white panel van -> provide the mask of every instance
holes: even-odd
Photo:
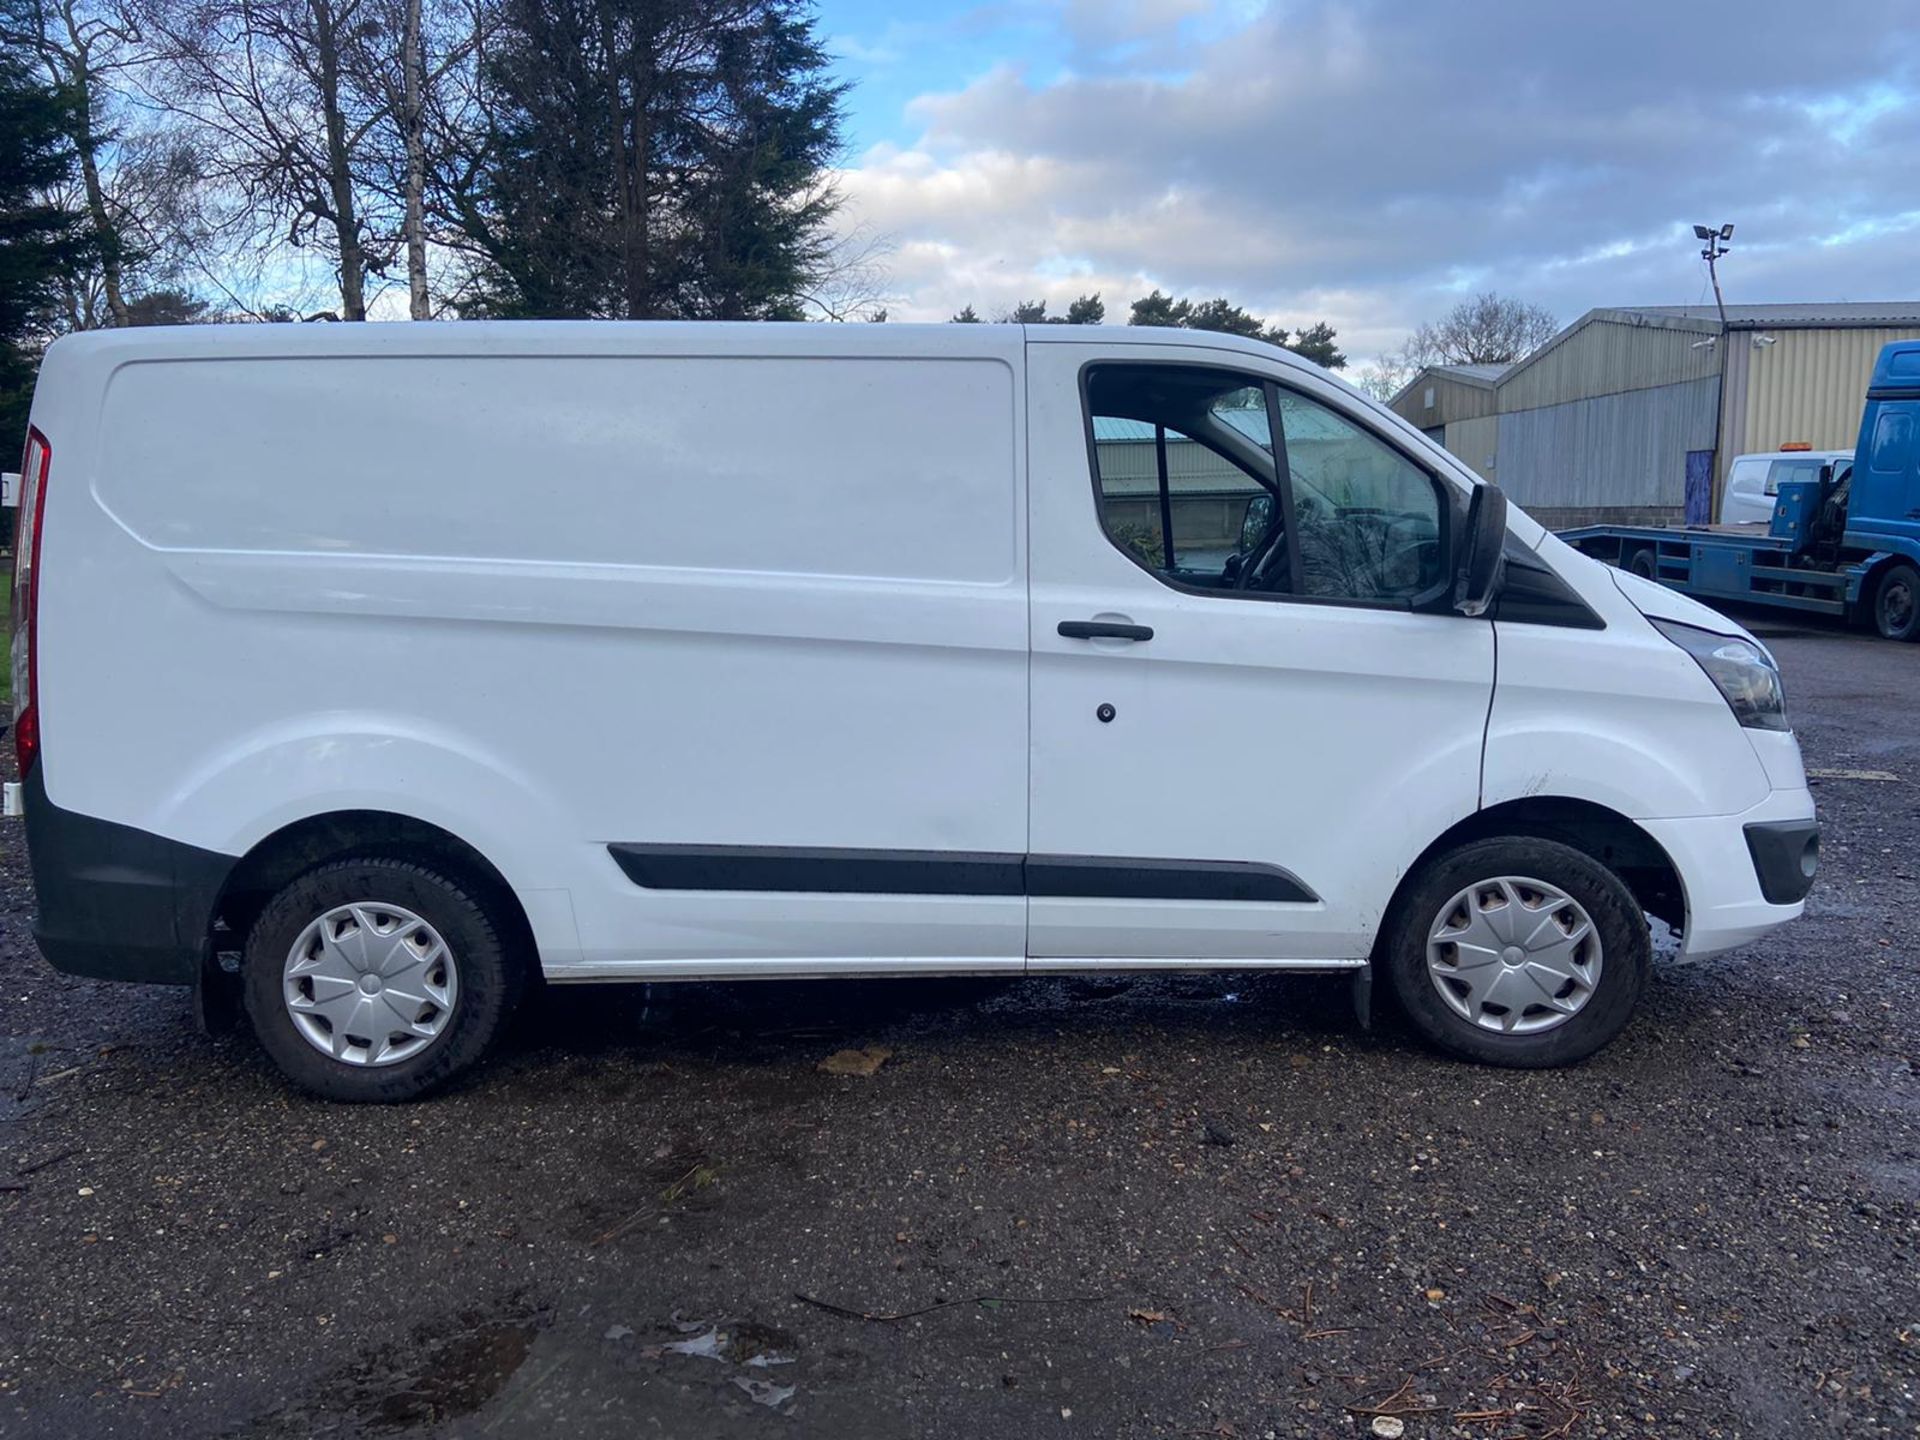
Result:
[[[449,1081],[485,1053],[528,983],[1265,967],[1376,976],[1432,1042],[1473,1060],[1534,1067],[1584,1058],[1622,1029],[1647,980],[1651,914],[1698,956],[1745,943],[1800,914],[1818,856],[1814,811],[1772,656],[1732,621],[1574,553],[1400,419],[1298,357],[1256,342],[1164,328],[477,323],[136,329],[63,338],[48,351],[32,407],[12,616],[19,779],[46,958],[70,974],[197,986],[208,1005],[235,986],[263,1047],[298,1085],[339,1100],[407,1099]]]
[[[1795,451],[1751,453],[1734,457],[1722,501],[1722,522],[1732,524],[1767,524],[1771,521],[1782,481],[1816,481],[1837,476],[1841,470],[1851,467],[1853,451]]]

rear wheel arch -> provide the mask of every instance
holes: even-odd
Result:
[[[254,844],[231,870],[214,908],[210,952],[240,950],[255,918],[276,894],[301,876],[320,867],[346,858],[386,858],[426,863],[451,872],[486,895],[507,933],[502,937],[524,961],[531,974],[537,974],[537,952],[530,923],[514,888],[483,853],[445,828],[411,817],[386,811],[354,810],[322,813],[287,824]]]

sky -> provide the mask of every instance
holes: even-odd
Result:
[[[1592,306],[1712,302],[1692,223],[1736,224],[1732,253],[1719,264],[1728,303],[1920,299],[1920,0],[1600,0],[910,0],[818,0],[818,29],[849,91],[839,226],[855,245],[877,244],[890,319],[943,320],[969,302],[987,319],[1020,300],[1101,292],[1112,322],[1149,289],[1227,298],[1290,328],[1328,319],[1357,366],[1469,295],[1491,289],[1547,306],[1564,325]]]

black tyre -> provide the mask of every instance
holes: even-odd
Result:
[[[1875,588],[1873,612],[1876,629],[1883,638],[1900,641],[1920,641],[1920,569],[1903,561],[1894,564],[1886,571]]]
[[[351,1102],[398,1102],[419,1098],[449,1083],[485,1055],[524,990],[528,958],[511,952],[505,938],[513,934],[499,903],[485,888],[435,865],[382,857],[341,860],[316,868],[290,883],[265,906],[248,934],[243,972],[247,1014],[263,1047],[292,1083],[322,1098]]]
[[[1434,858],[1404,891],[1385,930],[1375,961],[1415,1028],[1435,1045],[1458,1056],[1507,1067],[1542,1068],[1578,1062],[1610,1042],[1626,1024],[1645,985],[1652,958],[1645,914],[1616,874],[1578,849],[1547,839],[1512,837],[1473,842]]]
[[[1630,558],[1626,567],[1632,574],[1650,580],[1656,579],[1656,559],[1652,549],[1642,548],[1635,551]]]

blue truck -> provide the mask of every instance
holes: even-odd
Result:
[[[1562,531],[1562,538],[1587,554],[1707,601],[1727,600],[1831,615],[1874,627],[1886,639],[1920,641],[1920,339],[1890,343],[1881,351],[1872,374],[1852,462],[1827,467],[1818,479],[1782,482],[1769,525],[1591,526]]]

